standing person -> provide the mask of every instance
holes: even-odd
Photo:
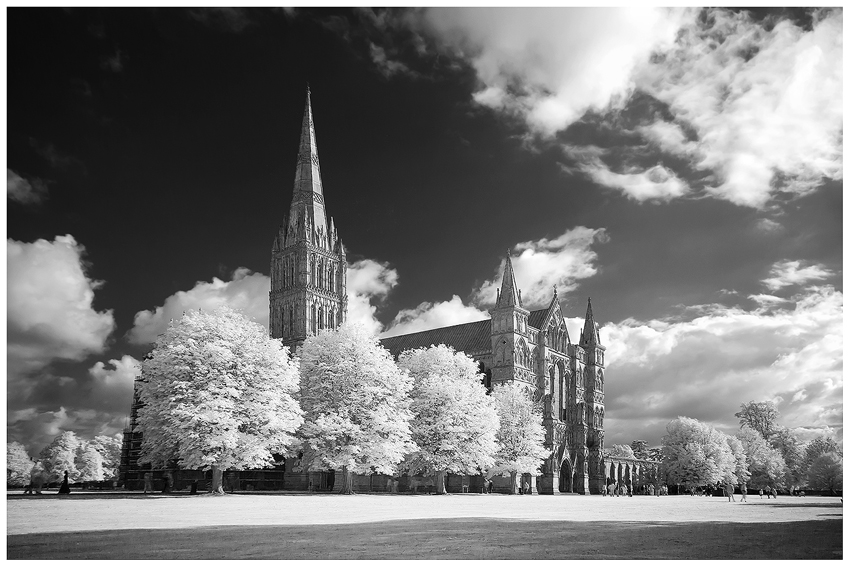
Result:
[[[733,502],[735,502],[734,495],[734,488],[730,481],[727,481],[725,485],[725,491],[728,498],[728,501]]]
[[[777,497],[777,492],[775,487],[771,487],[770,490],[775,500]]]
[[[528,481],[526,479],[523,484],[523,494],[530,494],[530,486]]]
[[[763,497],[763,489],[761,488],[759,490],[759,494],[761,500]]]
[[[65,471],[63,480],[58,492],[58,494],[70,494],[70,491],[68,475],[68,471]]]
[[[746,485],[745,483],[741,483],[740,487],[741,493],[741,502],[746,502],[746,498],[747,490]]]
[[[146,472],[144,475],[144,494],[147,494],[149,492],[153,493],[153,476],[152,472]]]

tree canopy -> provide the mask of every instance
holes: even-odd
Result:
[[[740,467],[726,436],[709,425],[691,418],[680,417],[668,423],[667,432],[663,439],[663,465],[669,481],[684,485],[690,489],[720,482],[738,482],[736,470]]]
[[[843,459],[837,452],[827,452],[816,456],[808,470],[808,486],[818,490],[827,490],[834,494],[842,490],[843,482]]]
[[[29,455],[25,447],[19,442],[12,441],[7,444],[7,485],[12,486],[25,486],[29,484],[31,472],[34,464]]]
[[[759,402],[751,401],[741,405],[741,411],[735,413],[735,417],[739,417],[739,422],[741,427],[747,426],[758,432],[768,441],[776,430],[776,421],[779,417],[779,413],[774,403],[769,401]]]
[[[40,452],[39,459],[44,467],[46,480],[50,482],[62,480],[66,471],[69,475],[69,483],[77,482],[80,478],[80,474],[77,468],[77,452],[82,442],[73,431],[63,431],[49,444]]]
[[[437,494],[445,493],[445,473],[472,474],[492,467],[497,448],[496,435],[499,428],[499,419],[493,399],[487,396],[486,388],[482,385],[477,363],[471,358],[444,345],[440,345],[403,352],[399,357],[398,367],[412,376],[413,382],[411,410],[413,415],[411,424],[413,441],[417,448],[406,458],[406,467],[413,472],[420,471],[434,476]]]
[[[744,426],[737,436],[742,444],[746,457],[747,467],[751,474],[751,483],[758,487],[775,486],[784,485],[786,468],[785,463],[780,452],[772,447],[761,434],[748,426]]]
[[[397,367],[390,353],[362,326],[346,322],[338,330],[325,330],[306,339],[301,350],[301,401],[305,414],[300,434],[305,443],[301,466],[309,470],[342,469],[344,480],[341,493],[353,493],[352,473],[367,474],[372,472],[394,474],[405,455],[416,449],[411,440],[410,420],[411,416],[409,394],[413,384],[412,377]]]
[[[511,474],[513,492],[517,491],[517,474],[529,473],[536,476],[543,461],[551,452],[544,446],[546,433],[543,423],[543,410],[541,405],[532,400],[528,387],[518,382],[513,382],[496,386],[491,395],[496,405],[499,421],[497,437],[498,450],[496,454],[496,463],[490,472]]]
[[[279,340],[271,339],[263,327],[230,308],[223,307],[214,311],[190,311],[169,326],[143,363],[139,396],[144,405],[139,411],[139,423],[143,436],[140,461],[164,467],[174,459],[183,468],[213,470],[213,492],[221,492],[221,472],[227,469],[259,468],[275,465],[274,454],[289,454],[296,443],[295,432],[303,421],[301,409],[293,396],[298,386],[297,366]]]

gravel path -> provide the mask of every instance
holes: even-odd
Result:
[[[597,496],[560,495],[552,496],[537,495],[521,496],[469,494],[433,495],[388,495],[360,494],[352,496],[278,493],[213,496],[114,494],[78,494],[60,497],[55,495],[31,496],[8,495],[7,500],[7,534],[45,533],[123,529],[153,529],[225,526],[293,526],[358,523],[405,519],[460,518],[496,518],[504,520],[543,520],[592,522],[703,522],[761,523],[843,519],[843,509],[839,499],[820,497],[766,499],[752,498],[746,503],[730,503],[724,498],[683,496],[616,498]]]

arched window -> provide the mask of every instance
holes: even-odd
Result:
[[[312,256],[311,254],[311,266],[310,264],[311,272],[311,278],[310,282],[312,285],[316,285],[316,258],[314,253]]]
[[[328,328],[333,329],[335,328],[334,313],[334,309],[329,307],[328,312]]]
[[[289,310],[289,330],[288,334],[290,335],[294,335],[295,334],[294,323],[294,306],[290,306],[288,312]]]
[[[311,331],[312,333],[316,333],[317,329],[317,309],[315,305],[313,305],[311,309]]]
[[[335,291],[335,286],[334,267],[331,263],[328,268],[328,286],[330,291]]]
[[[318,312],[318,329],[320,330],[324,328],[324,307],[319,307]]]

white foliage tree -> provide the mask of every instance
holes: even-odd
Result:
[[[311,470],[341,469],[344,481],[340,493],[353,494],[353,474],[381,473],[394,474],[405,455],[413,448],[410,435],[410,390],[413,382],[408,374],[398,368],[389,352],[380,345],[377,338],[360,325],[346,323],[336,330],[326,330],[306,339],[301,350],[301,401],[304,412],[304,422],[299,434],[304,441],[302,467]]]
[[[737,482],[736,471],[737,462],[725,435],[707,424],[691,418],[679,417],[667,425],[667,434],[663,439],[663,466],[669,481],[691,488],[722,482]]]
[[[737,436],[742,444],[745,455],[747,467],[751,476],[751,480],[754,485],[760,487],[782,485],[786,475],[786,465],[781,452],[771,446],[759,432],[744,424]]]
[[[538,474],[542,461],[550,454],[544,445],[546,432],[543,423],[542,407],[533,401],[527,388],[517,381],[497,386],[493,389],[491,396],[496,405],[499,422],[497,436],[497,450],[494,467],[489,472],[511,476],[511,492],[516,494],[518,487],[517,475],[527,473],[534,475]]]
[[[101,455],[104,479],[109,480],[117,478],[120,461],[121,448],[122,442],[117,438],[104,435],[98,435],[88,445],[92,447]]]
[[[88,482],[93,481],[100,481],[104,480],[104,476],[103,457],[91,443],[81,443],[77,450],[75,461],[75,465],[78,471],[78,481]]]
[[[610,456],[615,457],[620,457],[633,459],[637,458],[632,447],[628,445],[622,444],[615,444],[607,452]]]
[[[30,481],[30,474],[34,465],[26,449],[21,443],[12,441],[7,444],[7,486],[26,486]]]
[[[47,482],[63,481],[65,471],[69,473],[69,483],[77,482],[80,476],[76,466],[76,457],[81,441],[73,431],[63,431],[47,446],[41,451],[39,457],[44,469],[44,474]]]
[[[289,455],[297,442],[294,435],[303,420],[301,410],[293,395],[298,386],[297,366],[280,342],[270,338],[263,327],[230,308],[224,307],[213,311],[191,311],[169,326],[143,363],[140,390],[139,424],[143,434],[140,462],[149,462],[156,466],[165,466],[174,459],[184,468],[212,470],[212,492],[222,494],[222,471],[229,469],[261,468],[275,465],[275,455]]]
[[[488,396],[481,380],[476,362],[463,353],[458,353],[443,344],[404,352],[399,357],[399,367],[409,372],[414,382],[411,409],[413,413],[413,440],[417,448],[407,457],[406,468],[411,471],[421,471],[428,475],[434,475],[436,494],[445,494],[446,473],[465,474],[476,474],[493,466],[497,449],[496,436],[499,426],[499,419],[493,399]]]

